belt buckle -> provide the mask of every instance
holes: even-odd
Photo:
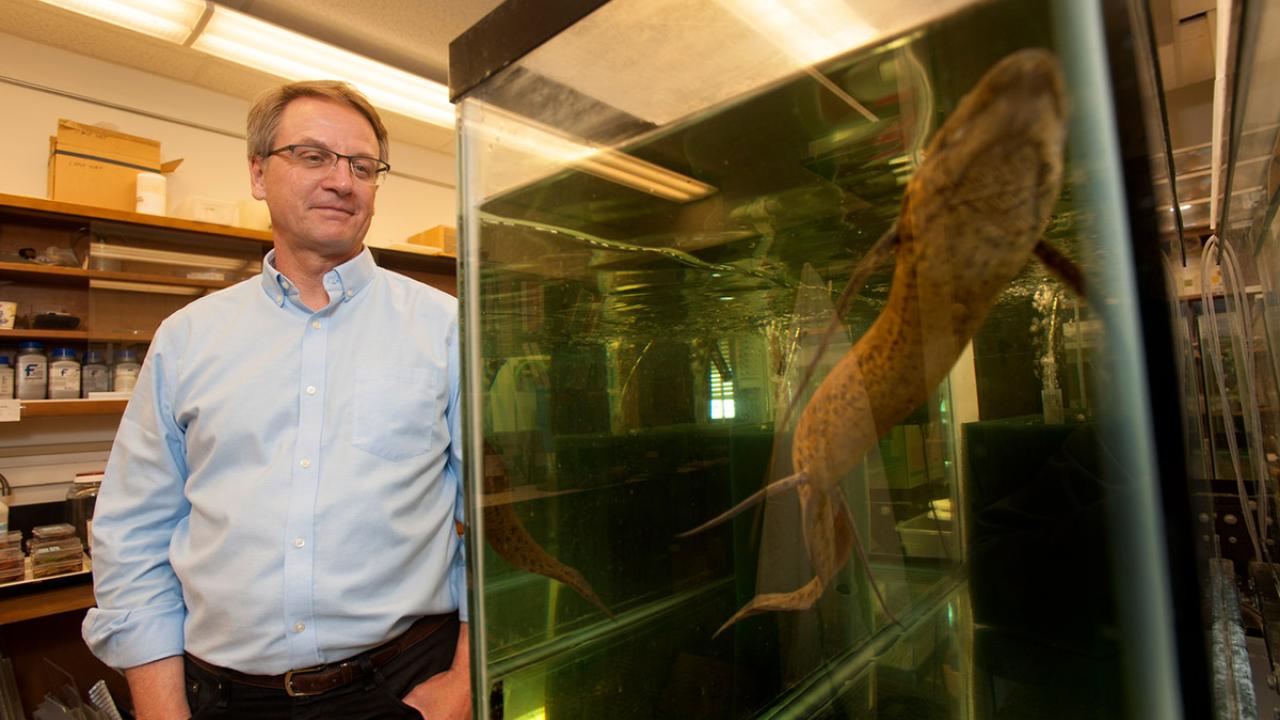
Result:
[[[284,689],[289,697],[307,697],[322,694],[324,690],[309,692],[295,691],[292,684],[294,674],[313,672],[325,667],[322,665],[316,665],[310,667],[286,671],[284,678]]]

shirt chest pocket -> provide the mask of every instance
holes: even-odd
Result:
[[[403,460],[421,455],[432,450],[436,424],[440,370],[427,368],[382,367],[360,367],[356,372],[352,423],[352,443],[356,448],[389,460]]]

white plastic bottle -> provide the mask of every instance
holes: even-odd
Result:
[[[10,399],[14,397],[14,372],[7,355],[0,355],[0,399]]]
[[[20,399],[44,399],[46,395],[47,383],[47,362],[42,343],[31,341],[20,343],[15,371],[16,397]]]
[[[91,350],[86,353],[84,363],[81,369],[81,397],[88,398],[91,392],[107,392],[110,388],[110,374],[101,351]]]
[[[112,389],[117,392],[124,391],[132,391],[135,386],[140,368],[135,350],[125,349],[118,352],[112,374]]]
[[[48,395],[49,399],[73,399],[80,397],[81,383],[81,366],[74,349],[67,347],[63,347],[54,349],[49,367]]]

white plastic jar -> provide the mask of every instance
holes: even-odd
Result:
[[[117,352],[116,361],[112,373],[112,391],[132,391],[135,386],[140,368],[136,352],[132,349],[124,349]]]
[[[0,355],[0,399],[12,399],[14,396],[14,370],[7,355]]]
[[[48,374],[48,366],[42,343],[30,341],[20,343],[15,371],[16,395],[17,399],[44,399],[46,395]]]
[[[79,398],[81,381],[81,366],[74,348],[60,347],[53,350],[49,367],[48,395],[49,399],[70,399]]]
[[[88,350],[85,356],[84,364],[81,369],[81,397],[88,398],[91,392],[105,392],[110,390],[110,374],[102,353],[95,350]]]

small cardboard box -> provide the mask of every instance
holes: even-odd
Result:
[[[439,225],[407,238],[407,243],[436,249],[447,255],[456,256],[457,252],[456,229],[449,226]]]
[[[90,205],[132,212],[136,207],[136,177],[139,172],[169,173],[178,167],[182,160],[160,162],[160,142],[60,118],[56,136],[50,138],[47,196],[53,200]]]

